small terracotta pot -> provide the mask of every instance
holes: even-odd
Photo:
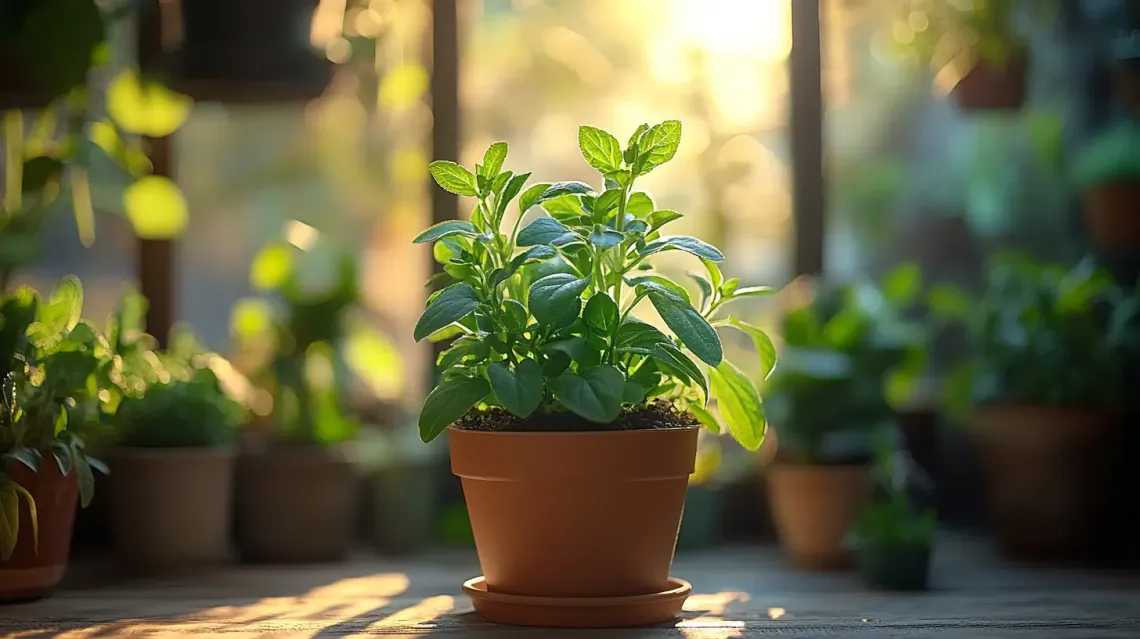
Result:
[[[111,472],[108,482],[111,501],[113,535],[118,556],[123,564],[133,570],[146,573],[176,571],[217,565],[228,560],[231,507],[235,452],[230,448],[118,448],[109,457]]]
[[[772,465],[767,476],[773,513],[781,543],[785,551],[797,566],[815,570],[832,570],[850,568],[853,564],[853,555],[844,545],[844,538],[868,492],[868,467],[863,465],[841,466],[818,466],[784,463]]]
[[[1090,234],[1097,245],[1103,247],[1125,247],[1140,248],[1140,181],[1123,181],[1100,185],[1087,191],[1084,195],[1084,211]]]
[[[1092,408],[1073,408],[1046,406],[991,406],[977,409],[970,423],[970,432],[976,446],[987,483],[987,496],[990,516],[999,545],[1007,555],[1025,558],[1088,558],[1101,551],[1100,545],[1112,527],[1112,489],[1119,462],[1115,442],[1119,421],[1113,413]]]
[[[979,62],[951,91],[950,96],[961,111],[1020,111],[1025,103],[1028,77],[1028,60],[1024,58],[1010,59],[1004,67],[985,62]]]
[[[33,497],[36,504],[38,525],[38,554],[29,512],[22,497],[19,506],[19,533],[14,552],[8,561],[0,561],[0,602],[37,598],[50,594],[63,578],[68,562],[74,518],[77,507],[78,485],[75,472],[63,477],[52,456],[48,455],[36,473],[21,464],[10,461],[5,468],[10,478],[25,488]]]
[[[353,464],[343,448],[331,447],[282,445],[257,452],[244,452],[238,457],[235,492],[237,537],[242,558],[250,561],[287,563],[339,561],[347,557],[353,542],[358,509],[357,487]]]
[[[599,432],[493,432],[453,429],[449,429],[452,472],[461,478],[487,592],[536,597],[631,597],[663,592],[670,588],[669,573],[690,474],[694,471],[698,428]]]

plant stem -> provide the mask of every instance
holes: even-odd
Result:
[[[624,241],[618,245],[618,254],[617,258],[618,262],[615,269],[618,275],[614,284],[613,297],[615,303],[620,304],[621,300],[622,279],[625,272],[625,250],[623,246]],[[631,184],[623,187],[619,202],[616,222],[615,227],[618,232],[624,232],[624,221],[626,208],[630,190],[632,183],[631,179]]]

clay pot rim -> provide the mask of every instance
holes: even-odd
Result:
[[[532,596],[492,592],[487,590],[484,576],[478,576],[465,581],[462,586],[463,592],[470,598],[501,604],[530,607],[534,606],[572,608],[634,606],[686,598],[692,593],[692,586],[688,581],[674,577],[668,577],[669,588],[658,592],[638,595],[611,597],[552,597]]]
[[[700,426],[637,429],[617,430],[550,431],[497,431],[459,428],[451,424],[448,428],[449,433],[462,433],[462,436],[472,436],[533,438],[554,436],[575,438],[603,436],[644,436],[648,433],[665,433],[674,434],[678,432],[687,432],[700,429]]]

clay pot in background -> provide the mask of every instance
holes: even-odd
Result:
[[[235,516],[239,551],[242,558],[249,561],[286,563],[339,561],[346,558],[353,544],[358,505],[355,467],[345,448],[296,445],[279,445],[256,451],[244,451],[238,456],[235,489]]]
[[[718,487],[701,485],[703,486],[690,486],[687,492],[681,524],[677,539],[677,551],[709,548],[720,544],[723,538],[724,510],[722,490]]]
[[[1089,231],[1095,243],[1101,247],[1114,247],[1140,249],[1140,181],[1124,181],[1100,185],[1087,191],[1084,195],[1084,212]]]
[[[1024,58],[1015,58],[1010,60],[1003,66],[981,61],[964,76],[960,82],[952,89],[950,95],[959,109],[963,111],[1020,111],[1025,103],[1028,77],[1028,60]]]
[[[73,524],[78,501],[78,485],[75,471],[63,477],[53,457],[48,455],[36,473],[19,463],[10,460],[5,467],[10,479],[24,487],[32,496],[36,504],[38,525],[38,552],[28,509],[23,497],[19,501],[19,533],[13,555],[6,561],[0,561],[0,602],[42,597],[51,593],[64,576],[68,563]]]
[[[431,464],[422,464],[395,465],[375,471],[370,480],[370,519],[369,526],[371,538],[377,551],[387,555],[404,555],[416,553],[429,545],[433,537],[436,511],[437,467]]]
[[[978,408],[970,422],[970,433],[978,452],[986,482],[986,489],[990,518],[999,546],[1008,556],[1031,559],[1090,559],[1111,551],[1114,523],[1113,485],[1118,477],[1121,448],[1117,443],[1119,420],[1113,413],[1093,409],[1046,406],[992,406]]]
[[[449,429],[452,472],[461,477],[487,591],[538,598],[602,598],[650,595],[670,590],[669,572],[690,474],[694,471],[698,428],[597,432],[493,432],[455,429]]]
[[[782,462],[773,465],[768,471],[767,476],[771,504],[781,544],[793,563],[806,569],[829,570],[850,568],[853,563],[853,555],[844,545],[844,538],[868,493],[869,467],[861,465],[841,466],[817,466]]]
[[[130,570],[146,574],[199,569],[224,563],[230,559],[230,536],[235,453],[232,448],[118,448],[108,458],[112,472],[108,480],[113,538],[119,560]]]

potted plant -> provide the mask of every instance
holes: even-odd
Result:
[[[1129,120],[1095,137],[1076,157],[1073,167],[1073,178],[1084,196],[1084,216],[1094,242],[1101,247],[1140,247],[1140,152],[1140,126]]]
[[[722,464],[722,448],[716,437],[707,431],[699,435],[695,470],[690,476],[681,523],[677,539],[677,550],[691,550],[711,547],[716,545],[722,540],[723,526],[723,505],[719,474]]]
[[[895,43],[914,54],[923,62],[929,64],[938,76],[952,75],[957,79],[949,93],[958,108],[964,111],[1019,111],[1025,102],[1030,55],[1029,45],[1015,28],[1014,17],[1015,0],[978,0],[966,3],[929,0],[900,0],[894,35]]]
[[[106,473],[104,464],[87,456],[82,434],[85,426],[99,415],[97,370],[109,362],[103,355],[106,343],[90,324],[79,321],[83,292],[76,277],[62,279],[48,301],[41,301],[35,291],[25,287],[4,298],[0,308],[0,359],[4,366],[3,405],[0,409],[0,602],[44,596],[52,591],[62,578],[67,566],[77,498],[84,507],[91,501],[94,484],[92,467]]]
[[[808,304],[792,309],[783,320],[784,346],[780,368],[772,378],[765,396],[768,417],[777,431],[780,449],[766,476],[777,532],[785,550],[795,564],[810,569],[836,569],[849,567],[852,558],[842,541],[868,491],[867,481],[875,433],[892,423],[893,413],[887,394],[908,364],[908,343],[882,319],[884,301],[875,286],[862,282],[850,284],[825,284]]]
[[[604,189],[579,182],[526,185],[529,174],[502,170],[508,145],[493,143],[474,172],[452,162],[436,161],[429,166],[436,183],[452,192],[477,199],[471,219],[441,222],[415,238],[418,243],[432,242],[446,265],[415,329],[415,339],[456,337],[440,358],[440,380],[426,398],[418,420],[421,438],[428,442],[447,431],[453,472],[461,478],[483,574],[464,585],[479,615],[492,621],[553,626],[631,626],[674,618],[691,588],[668,575],[689,476],[694,470],[699,424],[719,431],[721,420],[745,447],[758,447],[766,427],[759,395],[750,379],[725,359],[715,325],[734,325],[714,318],[731,300],[772,292],[766,287],[746,288],[720,274],[721,251],[694,237],[663,235],[660,228],[681,214],[653,206],[650,196],[635,190],[635,180],[674,157],[681,138],[680,121],[639,127],[625,147],[611,134],[589,126],[579,128],[579,146],[588,164],[604,175]],[[682,251],[701,258],[706,271],[698,298],[652,269],[650,258],[664,251]],[[634,308],[646,298],[673,336],[634,316]],[[710,395],[718,401],[720,420],[704,408]],[[548,213],[523,224],[529,209],[540,206]],[[518,216],[503,224],[517,195]],[[770,368],[775,353],[762,353]]]
[[[888,441],[878,447],[872,473],[875,487],[874,496],[861,510],[848,534],[847,545],[856,551],[856,563],[862,578],[869,587],[888,590],[924,590],[928,588],[929,568],[937,517],[932,509],[920,509],[913,501],[911,491],[916,477],[923,477],[905,451],[895,451]]]
[[[420,551],[430,543],[434,532],[438,486],[437,475],[439,468],[435,451],[419,442],[414,428],[400,428],[388,433],[365,429],[358,444],[360,463],[368,471],[369,512],[370,516],[369,527],[372,542],[377,551],[386,555],[407,555]]]
[[[226,395],[210,365],[218,366],[217,355],[199,352],[154,352],[134,342],[119,354],[125,362],[144,360],[149,364],[140,385],[127,388],[114,417],[119,440],[109,459],[115,472],[110,483],[113,534],[120,561],[134,570],[148,573],[212,566],[228,560],[235,449],[233,442],[238,423],[243,419],[243,408]],[[186,344],[185,338],[173,344]]]
[[[1108,549],[1113,535],[1112,489],[1119,466],[1119,417],[1125,395],[1124,368],[1137,354],[1136,322],[1140,299],[1114,285],[1111,276],[1087,260],[1072,268],[1039,262],[1019,255],[1000,255],[990,265],[983,296],[958,306],[971,343],[969,358],[949,377],[948,406],[954,415],[965,416],[984,471],[991,518],[999,544],[1008,555],[1031,557],[1076,557]]]
[[[250,375],[250,381],[272,396],[271,412],[264,421],[267,429],[252,429],[246,436],[237,461],[235,511],[238,547],[243,558],[250,561],[307,562],[343,560],[350,550],[358,521],[357,476],[351,443],[359,430],[358,421],[344,412],[340,392],[343,385],[340,347],[349,324],[348,314],[358,303],[358,285],[355,258],[343,254],[337,263],[333,282],[322,287],[306,280],[292,265],[294,259],[318,257],[287,244],[270,244],[253,263],[251,281],[276,296],[277,309],[256,323],[269,329],[244,336],[242,348],[261,352],[262,361]],[[265,280],[265,268],[279,258],[285,266],[272,281]]]

